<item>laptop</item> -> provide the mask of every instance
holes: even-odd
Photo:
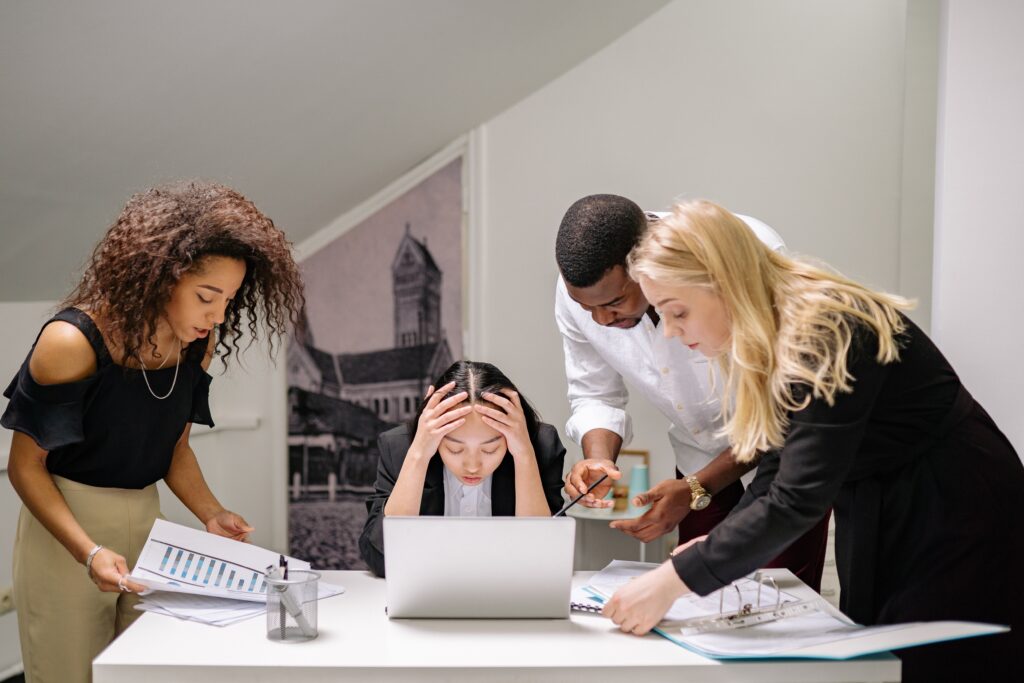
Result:
[[[390,618],[569,618],[576,521],[569,517],[460,517],[420,516],[416,517],[386,517],[383,522],[385,558],[387,613]]]

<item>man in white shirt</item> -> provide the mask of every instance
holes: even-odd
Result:
[[[615,464],[620,449],[632,439],[631,419],[625,409],[628,399],[626,381],[642,394],[670,421],[669,438],[674,451],[678,478],[657,483],[638,503],[652,506],[641,518],[612,522],[612,526],[646,542],[679,528],[679,544],[706,534],[739,502],[744,490],[741,478],[755,466],[734,462],[727,439],[717,433],[722,424],[718,393],[723,383],[716,364],[696,350],[664,337],[657,312],[626,272],[625,258],[656,214],[645,213],[633,201],[614,195],[592,195],[575,202],[563,217],[556,243],[556,257],[561,275],[556,287],[555,316],[562,335],[571,414],[566,426],[567,435],[581,445],[585,458],[574,465],[566,479],[566,493],[575,498],[605,472],[613,479],[620,476]],[[815,589],[819,589],[827,536],[828,516],[769,566],[786,566]],[[776,232],[757,219],[740,216],[766,245],[779,251],[785,246]],[[581,504],[591,507],[609,507],[613,502],[602,499],[611,484],[610,480],[588,492]]]

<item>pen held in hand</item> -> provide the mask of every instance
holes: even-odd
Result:
[[[568,509],[572,507],[597,486],[603,482],[609,476],[607,472],[586,488],[588,489],[576,497],[566,504],[557,512],[552,516],[556,517],[565,515]]]

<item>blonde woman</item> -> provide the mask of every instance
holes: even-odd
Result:
[[[604,610],[624,631],[643,634],[654,626],[675,598],[690,590],[704,595],[760,567],[834,508],[842,609],[856,621],[867,624],[956,618],[1014,625],[1010,634],[904,650],[904,680],[938,680],[964,671],[965,681],[982,671],[993,680],[1009,679],[1011,653],[1023,651],[1024,517],[1017,504],[1024,496],[1024,467],[1008,440],[968,392],[932,341],[902,313],[910,303],[897,296],[876,292],[825,269],[780,255],[765,247],[739,218],[714,203],[698,201],[677,205],[670,217],[652,224],[629,258],[630,273],[666,322],[665,333],[721,363],[725,379],[724,428],[736,458],[743,463],[759,460],[757,475],[740,504],[707,536],[680,547],[666,564],[619,591]]]

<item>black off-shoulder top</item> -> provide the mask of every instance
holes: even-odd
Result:
[[[97,370],[92,376],[76,382],[48,385],[39,384],[29,372],[29,363],[35,344],[4,393],[10,401],[0,420],[3,427],[25,433],[47,452],[46,465],[49,473],[91,486],[141,489],[165,477],[170,466],[175,446],[187,423],[193,422],[213,426],[208,399],[211,376],[201,367],[209,339],[192,342],[181,361],[173,391],[164,401],[156,399],[146,385],[141,371],[115,364],[96,325],[86,313],[73,307],[60,312],[43,326],[59,320],[75,325],[89,340],[97,359]],[[175,368],[173,364],[161,369],[145,372],[153,391],[161,397],[171,389]]]

